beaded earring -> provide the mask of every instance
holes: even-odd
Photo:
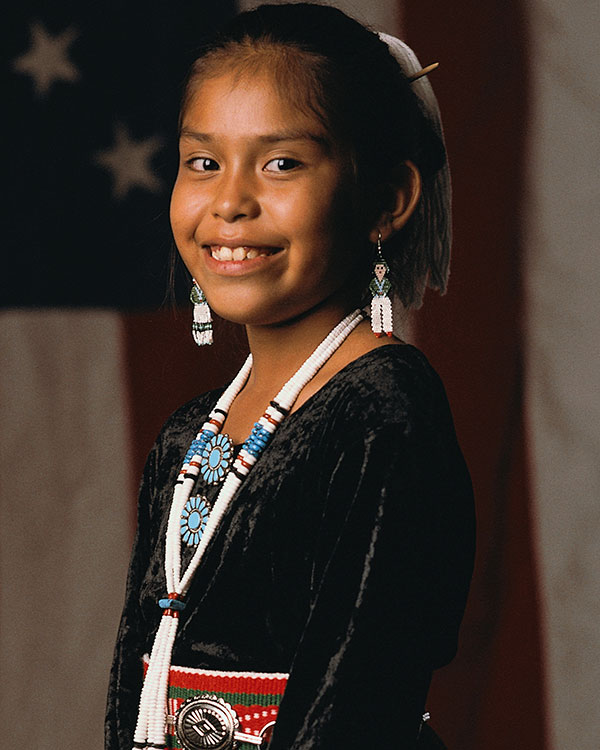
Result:
[[[205,296],[203,292],[195,279],[192,279],[193,283],[189,298],[194,305],[192,328],[192,333],[195,343],[200,346],[213,344],[213,329],[210,309]]]
[[[390,338],[393,332],[392,323],[392,306],[391,301],[388,295],[392,285],[386,275],[389,271],[389,267],[382,254],[382,236],[379,231],[377,242],[377,256],[373,264],[374,276],[369,285],[369,289],[373,296],[371,303],[371,327],[376,337],[381,337],[384,333]]]

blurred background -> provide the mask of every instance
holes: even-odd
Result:
[[[186,286],[180,283],[175,308],[165,303],[171,245],[167,203],[176,168],[176,128],[180,82],[202,36],[247,4],[221,0],[80,3],[36,1],[9,7],[2,26],[5,98],[5,238],[0,275],[0,493],[0,650],[2,681],[1,723],[12,747],[101,749],[104,702],[134,523],[136,487],[146,453],[166,416],[180,403],[230,377],[245,354],[244,333],[223,324],[210,351],[197,350],[189,334],[191,315]],[[600,210],[600,68],[598,57],[600,6],[588,0],[496,0],[441,3],[430,0],[351,0],[333,3],[377,29],[398,34],[415,48],[423,64],[441,61],[432,79],[443,112],[454,183],[454,262],[449,293],[441,298],[431,294],[411,320],[409,339],[423,349],[444,379],[476,490],[479,536],[476,571],[458,657],[435,677],[429,704],[433,723],[452,750],[597,750],[600,725],[597,694],[600,687],[600,335]]]

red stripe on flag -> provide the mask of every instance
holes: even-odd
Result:
[[[455,416],[457,429],[474,481],[478,515],[478,549],[475,575],[458,658],[435,678],[430,699],[433,725],[439,728],[449,746],[467,750],[546,749],[547,743],[538,589],[529,502],[530,492],[522,407],[521,266],[521,239],[528,94],[527,31],[520,0],[442,4],[429,0],[407,0],[403,3],[406,39],[417,50],[423,65],[439,60],[442,64],[432,77],[444,117],[454,183],[455,236],[453,269],[449,294],[441,300],[431,293],[416,318],[417,339],[446,383]]]

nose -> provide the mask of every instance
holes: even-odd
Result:
[[[244,219],[256,217],[260,211],[259,203],[256,196],[256,191],[252,177],[240,169],[233,169],[228,172],[221,173],[214,197],[213,208],[213,215],[220,218],[229,223]]]

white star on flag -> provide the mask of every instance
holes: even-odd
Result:
[[[119,123],[115,128],[115,143],[113,147],[97,154],[94,160],[111,173],[114,180],[113,189],[113,196],[122,201],[133,187],[139,187],[154,193],[160,192],[163,185],[153,172],[151,166],[151,159],[163,146],[162,140],[158,136],[154,136],[138,141],[132,139],[123,125]]]
[[[68,48],[78,36],[77,32],[74,27],[69,27],[59,34],[53,35],[47,32],[41,24],[35,22],[31,28],[32,43],[29,51],[13,62],[13,68],[18,72],[29,75],[33,78],[36,94],[40,96],[45,96],[56,81],[76,82],[80,77],[78,69],[68,58]]]

